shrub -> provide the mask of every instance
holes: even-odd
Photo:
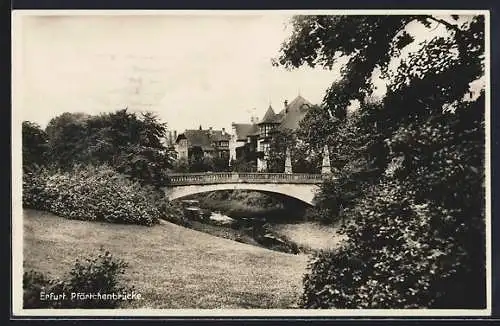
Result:
[[[486,290],[485,203],[484,160],[484,93],[476,101],[457,104],[455,111],[418,119],[410,119],[387,130],[384,141],[388,152],[380,151],[378,162],[387,164],[373,164],[380,168],[386,165],[375,186],[370,186],[368,175],[364,172],[358,180],[369,184],[352,193],[357,194],[344,211],[345,219],[350,223],[343,229],[348,238],[344,246],[331,253],[324,253],[315,257],[310,266],[310,273],[304,279],[303,307],[312,308],[451,308],[474,309],[485,307]],[[339,198],[337,187],[333,185],[321,190],[325,201]],[[354,182],[357,174],[351,174]]]
[[[66,289],[70,292],[112,294],[120,294],[133,291],[133,288],[128,289],[120,284],[119,280],[120,276],[124,274],[128,264],[120,259],[115,259],[110,252],[101,248],[96,258],[90,257],[81,260],[77,259],[72,269],[69,274],[69,279],[66,283]],[[120,299],[95,300],[89,299],[87,300],[78,300],[71,304],[71,307],[86,308],[112,308],[119,305]]]
[[[51,287],[52,281],[48,279],[41,273],[32,270],[23,273],[23,308],[27,309],[34,308],[50,308],[50,301],[40,300],[40,296],[41,292]]]
[[[254,172],[257,170],[256,163],[250,160],[247,161],[245,158],[241,158],[237,160],[232,159],[231,164],[231,171],[236,172]]]
[[[165,220],[175,224],[187,227],[191,226],[191,222],[187,217],[181,204],[180,203],[176,203],[164,201],[161,205],[162,217]]]
[[[135,288],[127,288],[120,284],[120,276],[124,274],[128,265],[123,260],[114,258],[110,252],[100,248],[99,252],[95,258],[91,256],[84,259],[77,259],[67,278],[63,280],[51,280],[47,278],[42,274],[34,271],[25,272],[23,277],[24,303],[24,308],[116,308],[124,301],[123,297],[116,299],[89,299],[71,298],[71,293],[94,294],[111,294],[122,295],[126,292],[131,293]],[[46,294],[53,293],[56,297],[65,294],[65,298],[41,300],[42,291]]]
[[[57,215],[73,219],[118,223],[146,225],[150,226],[158,222],[159,217],[168,210],[168,207],[162,207],[163,200],[163,194],[158,193],[154,188],[143,186],[126,178],[107,166],[78,166],[70,171],[63,171],[47,168],[42,168],[23,175],[23,207],[37,209],[51,212]]]
[[[349,237],[337,251],[317,254],[308,267],[310,271],[304,278],[304,290],[302,306],[308,308],[477,308],[484,307],[484,268],[477,264],[477,260],[482,261],[485,257],[472,257],[467,244],[468,235],[473,238],[475,234],[466,223],[457,223],[461,215],[460,210],[454,210],[441,207],[430,201],[415,202],[410,186],[391,180],[383,180],[372,192],[363,197],[363,201],[352,210],[348,211],[349,222],[342,231]]]
[[[172,165],[173,165],[172,170],[173,171],[177,173],[185,173],[189,172],[189,162],[187,158],[181,157],[173,162]]]

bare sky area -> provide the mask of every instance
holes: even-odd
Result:
[[[230,129],[232,122],[249,122],[252,114],[261,117],[271,103],[276,112],[282,109],[284,100],[292,101],[299,93],[313,103],[320,104],[327,88],[338,78],[342,60],[332,70],[301,68],[290,71],[271,65],[271,59],[279,54],[280,45],[291,33],[291,27],[286,28],[286,23],[291,17],[276,12],[272,14],[229,15],[140,15],[98,16],[94,15],[76,16],[21,16],[22,30],[15,30],[14,36],[22,47],[17,58],[24,72],[18,78],[22,119],[40,123],[44,128],[50,119],[64,112],[82,112],[97,114],[127,107],[135,111],[153,111],[173,130],[181,131],[199,126]],[[415,49],[420,41],[446,32],[443,26],[433,25],[428,29],[419,24],[410,24],[407,30],[417,38],[414,46],[409,46],[405,53]],[[386,87],[379,80],[376,94],[383,95]],[[396,67],[401,58],[395,58],[391,66]]]
[[[249,122],[251,114],[261,117],[271,102],[276,111],[281,110],[285,99],[292,100],[299,93],[313,103],[320,103],[327,87],[338,77],[338,69],[328,70],[303,68],[291,71],[271,66],[271,58],[278,55],[280,46],[290,32],[284,28],[288,17],[278,15],[222,16],[106,16],[24,17],[22,33],[24,79],[23,84],[23,119],[39,123],[43,126],[59,113],[80,111],[90,113],[107,112],[126,107],[135,110],[152,110],[173,129],[180,130],[199,127],[230,128],[231,122]]]

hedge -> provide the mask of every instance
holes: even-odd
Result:
[[[143,186],[136,182],[131,181],[108,166],[77,166],[69,171],[63,171],[51,168],[42,167],[30,172],[23,173],[23,207],[47,211],[66,218],[91,221],[101,221],[115,223],[145,225],[150,226],[158,223],[161,216],[168,214],[169,206],[164,199],[164,195],[151,187]]]

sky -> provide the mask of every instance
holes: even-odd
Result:
[[[314,104],[320,104],[327,88],[340,77],[341,61],[330,70],[304,67],[291,70],[271,66],[271,59],[278,56],[282,42],[292,33],[287,23],[291,17],[281,13],[224,15],[122,15],[20,16],[21,29],[14,29],[13,39],[18,45],[13,62],[23,69],[15,78],[22,119],[38,123],[43,127],[54,117],[64,112],[83,112],[91,114],[110,112],[127,107],[133,111],[153,111],[172,130],[182,131],[199,127],[231,130],[231,123],[249,123],[252,115],[261,118],[271,103],[275,111],[281,111],[285,100],[291,101],[299,94]],[[390,66],[396,67],[400,59],[418,48],[418,43],[446,31],[444,27],[435,24],[428,29],[417,23],[411,23],[406,29],[416,37],[416,42],[405,49],[400,58],[394,58]],[[384,82],[374,80],[378,88],[375,95],[382,96],[385,91]]]
[[[53,16],[23,17],[21,34],[23,75],[22,84],[22,119],[38,123],[44,127],[50,119],[64,112],[83,112],[95,114],[127,107],[135,111],[153,111],[174,131],[200,127],[230,130],[232,122],[247,123],[253,114],[260,118],[271,104],[275,111],[282,110],[284,100],[291,101],[299,94],[313,103],[320,103],[327,88],[339,75],[340,66],[331,70],[303,68],[289,71],[271,65],[271,58],[277,56],[282,43],[290,33],[285,24],[290,17],[281,15],[213,16]]]

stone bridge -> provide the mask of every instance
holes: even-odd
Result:
[[[315,194],[325,175],[319,174],[283,173],[252,173],[230,172],[216,173],[209,172],[205,173],[170,174],[170,185],[164,188],[167,198],[171,200],[199,193],[221,190],[252,190],[267,193],[277,193],[298,199],[310,205],[314,205],[313,199]]]

